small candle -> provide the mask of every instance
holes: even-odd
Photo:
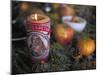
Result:
[[[28,48],[29,48],[32,59],[32,62],[36,62],[37,61],[41,62],[42,61],[46,61],[49,55],[49,49],[50,35],[50,20],[48,16],[37,14],[32,14],[29,16],[28,17],[26,20],[26,24],[25,22],[26,29],[28,33],[28,40],[27,38]]]

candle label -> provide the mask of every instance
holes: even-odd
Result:
[[[49,46],[50,41],[49,43],[50,39],[50,21],[42,23],[37,23],[29,21],[26,21],[26,27],[28,34],[28,40],[27,38],[28,43],[28,47],[30,50],[30,51],[32,58],[33,62],[39,60],[40,61],[44,61],[48,58],[49,52],[49,48],[50,44]]]
[[[31,54],[34,58],[41,58],[44,54],[45,56],[45,53],[49,51],[49,40],[48,36],[47,36],[44,34],[40,32],[31,32],[30,34],[29,32],[28,42],[28,46],[30,50]]]
[[[27,25],[27,29],[30,33],[31,30],[32,32],[35,31],[43,31],[49,33],[50,32],[50,28],[49,25],[50,27],[50,22],[44,23],[32,23],[28,22]]]

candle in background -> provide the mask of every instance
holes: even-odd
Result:
[[[27,31],[28,39],[27,37],[28,47],[29,48],[31,55],[33,64],[35,62],[47,61],[46,60],[48,59],[49,53],[49,48],[50,44],[49,46],[50,40],[50,21],[49,17],[44,15],[38,14],[31,14],[30,17],[29,15],[25,21],[25,26]]]

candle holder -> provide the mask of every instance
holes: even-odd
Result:
[[[27,32],[27,40],[28,48],[29,48],[32,59],[33,64],[35,62],[47,61],[49,54],[49,48],[50,44],[49,46],[50,40],[50,21],[49,17],[44,15],[38,14],[31,14],[30,17],[29,15],[25,21],[25,25]]]

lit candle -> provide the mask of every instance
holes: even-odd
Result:
[[[32,57],[32,61],[34,62],[38,61],[41,62],[42,61],[46,61],[49,55],[49,50],[50,36],[50,20],[48,16],[37,14],[32,14],[29,16],[28,17],[26,20],[26,24],[25,22],[26,29],[28,33],[28,37],[27,41],[28,43],[28,47],[30,51]]]

